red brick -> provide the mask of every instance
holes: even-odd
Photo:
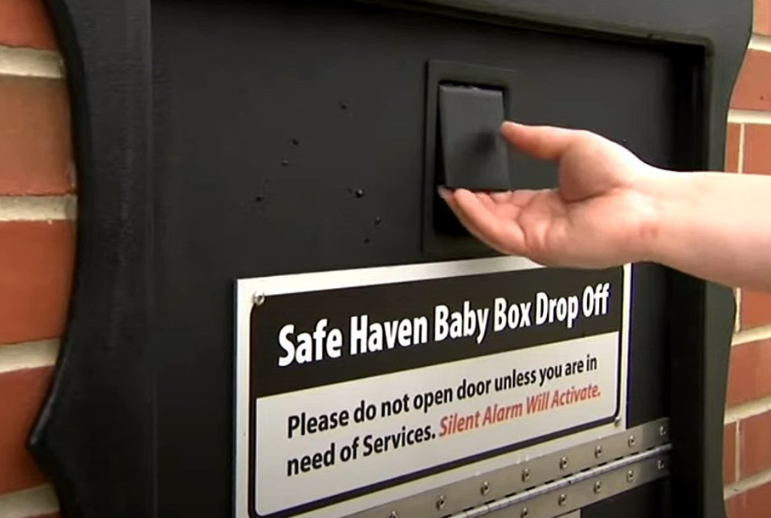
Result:
[[[43,0],[1,0],[0,5],[0,44],[8,46],[14,46],[44,49],[56,49],[56,41],[50,16],[44,6]]]
[[[767,35],[771,35],[771,0],[754,0],[754,32]]]
[[[741,329],[747,329],[771,323],[771,294],[743,289],[741,297],[741,310],[740,321]]]
[[[728,518],[768,518],[771,507],[771,483],[769,483],[732,497],[727,501]]]
[[[732,347],[729,369],[729,380],[727,398],[727,403],[729,407],[745,403],[752,400],[771,395],[771,358],[771,340],[762,340]]]
[[[70,119],[66,86],[62,80],[37,78],[6,77],[0,76],[0,194],[33,195],[66,193],[73,190],[74,171],[70,133]]]
[[[746,55],[745,60],[736,83],[731,101],[731,108],[741,109],[767,111],[771,110],[771,53],[755,50],[749,50]]]
[[[725,504],[726,510],[726,514],[727,518],[740,518],[741,505],[743,504],[743,500],[742,502],[743,495],[737,495],[726,500]]]
[[[0,308],[0,344],[59,337],[64,327],[72,282],[74,254],[74,226],[72,222],[58,221],[54,222],[12,222],[0,223]]]
[[[730,484],[736,481],[736,441],[736,423],[732,423],[724,427],[723,456],[723,479],[724,485]]]
[[[739,475],[742,479],[750,477],[760,472],[771,468],[771,441],[769,441],[769,435],[771,428],[771,412],[766,412],[741,421],[739,426],[740,456],[740,471]]]
[[[743,172],[750,174],[771,174],[771,125],[745,125],[744,154]]]
[[[48,389],[52,368],[39,368],[0,374],[0,414],[3,423],[0,427],[0,494],[29,488],[45,482],[46,478],[34,462],[26,446],[29,433]]]
[[[731,172],[739,172],[740,135],[741,130],[741,126],[737,124],[729,124],[727,128],[725,156],[725,170]]]

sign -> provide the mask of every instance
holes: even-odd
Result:
[[[328,516],[330,506],[348,501],[347,513],[377,505],[371,495],[396,486],[416,494],[436,475],[452,471],[455,476],[474,476],[485,460],[612,422],[621,411],[622,368],[626,354],[625,319],[627,269],[588,271],[544,269],[520,259],[504,258],[283,276],[239,281],[237,316],[237,464],[240,517]]]

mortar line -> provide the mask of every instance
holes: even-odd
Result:
[[[748,47],[748,48],[754,50],[767,52],[771,52],[771,37],[765,35],[757,34],[752,34]]]
[[[768,469],[745,479],[739,481],[724,488],[724,498],[727,499],[741,494],[764,485],[771,483],[771,469]]]
[[[59,504],[53,488],[49,483],[31,488],[0,495],[0,515],[4,518],[28,518],[55,513],[59,510]]]
[[[771,396],[767,396],[762,398],[757,399],[727,409],[724,416],[724,424],[728,424],[753,417],[767,412],[771,410]]]
[[[60,195],[56,196],[0,196],[0,222],[29,221],[72,220],[76,219],[76,197],[72,195]]]
[[[0,75],[9,76],[54,79],[64,78],[64,66],[61,57],[57,52],[45,50],[0,46]]]
[[[59,352],[60,344],[58,340],[43,340],[7,345],[0,345],[0,374],[21,370],[53,366],[55,363]]]

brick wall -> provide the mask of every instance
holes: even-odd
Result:
[[[724,454],[725,464],[724,475],[729,518],[766,518],[771,515],[771,295],[748,290],[737,290],[737,300],[739,308],[730,365],[728,397],[726,403]],[[732,99],[728,122],[728,139],[726,153],[726,169],[739,174],[771,174],[771,0],[755,0],[754,34]]]
[[[61,63],[51,25],[41,0],[0,0],[0,518],[58,518],[58,506],[53,490],[28,453],[25,445],[29,431],[47,390],[66,316],[73,271],[74,247],[74,170],[72,160],[67,96]]]

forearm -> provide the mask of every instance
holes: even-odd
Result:
[[[651,176],[645,187],[656,201],[655,222],[650,238],[644,246],[643,254],[646,259],[660,263],[689,274],[729,286],[771,290],[771,177],[720,173],[673,173]]]

